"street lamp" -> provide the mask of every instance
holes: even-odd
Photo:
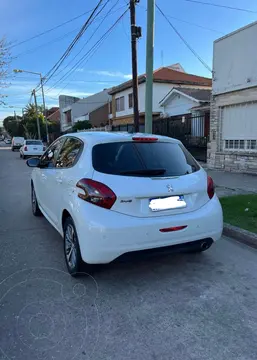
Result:
[[[18,69],[14,69],[13,72],[16,73],[28,73],[41,76],[40,77],[40,83],[42,91],[43,109],[45,120],[46,132],[47,140],[48,145],[49,143],[49,138],[48,125],[46,115],[46,111],[45,100],[43,84],[43,78],[41,73],[35,72],[24,70]]]

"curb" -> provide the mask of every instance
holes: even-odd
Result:
[[[229,225],[231,224],[224,223],[223,234],[224,235],[228,237],[233,238],[238,241],[251,247],[257,249],[257,234],[251,232],[240,228],[235,226]]]

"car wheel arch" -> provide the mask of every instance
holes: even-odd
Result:
[[[62,220],[61,224],[62,222],[62,230],[64,230],[64,226],[65,222],[67,219],[67,218],[71,217],[72,218],[71,214],[70,213],[67,209],[64,209],[62,213],[62,217],[61,222]]]

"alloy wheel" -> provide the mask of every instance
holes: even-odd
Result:
[[[65,234],[65,254],[67,261],[68,265],[70,268],[71,269],[75,268],[77,260],[76,238],[76,235],[73,227],[70,223],[67,227]]]

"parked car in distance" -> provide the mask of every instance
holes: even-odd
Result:
[[[11,150],[13,151],[17,149],[20,149],[24,142],[24,137],[13,137],[12,140],[12,145]]]
[[[28,140],[24,140],[24,144],[23,145],[20,149],[20,157],[24,159],[27,157],[36,156],[42,156],[45,150],[45,147],[42,141],[40,140],[30,139],[26,139]]]
[[[5,138],[4,142],[7,144],[11,144],[11,139],[9,138]]]
[[[213,181],[178,140],[157,135],[96,132],[82,132],[62,136],[51,145],[40,159],[32,158],[26,161],[28,166],[33,167],[31,182],[31,198],[33,215],[38,216],[42,213],[64,238],[64,252],[68,271],[74,276],[78,274],[83,263],[91,264],[108,263],[125,254],[145,250],[157,251],[186,250],[201,252],[208,249],[221,236],[223,228],[223,218],[221,205],[215,193]]]

